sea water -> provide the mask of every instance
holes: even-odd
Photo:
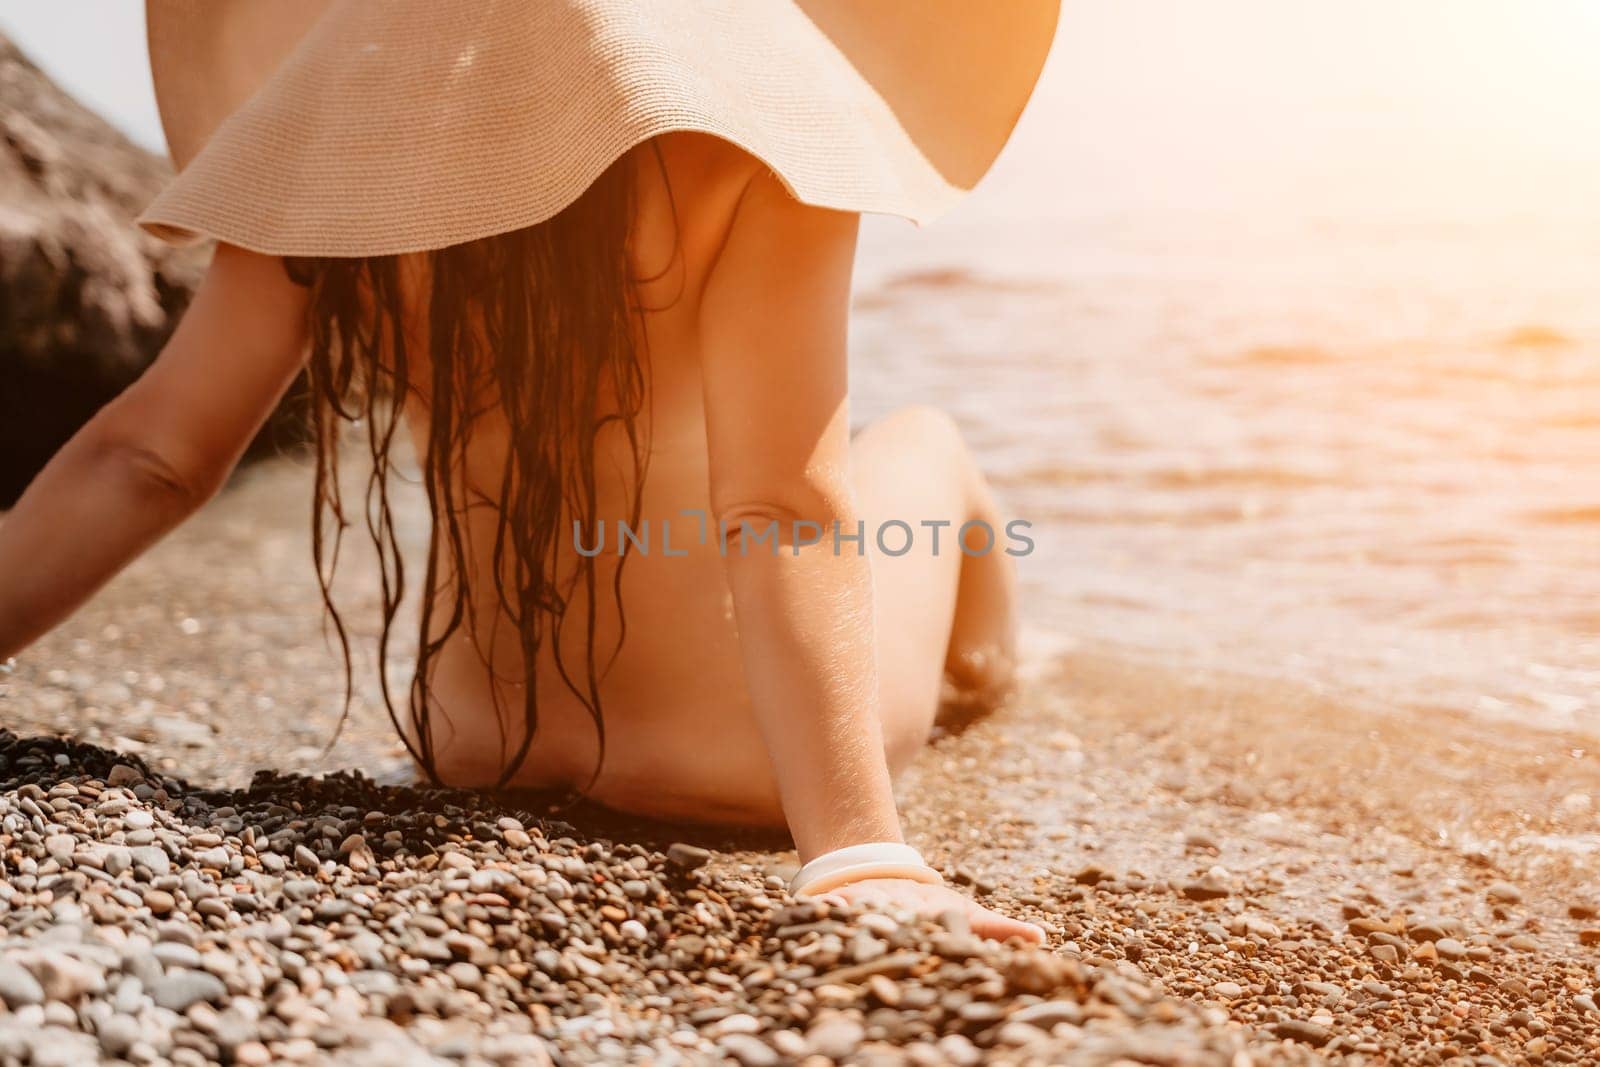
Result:
[[[1433,224],[1305,217],[1266,223],[1243,213],[1181,218],[986,219],[929,230],[870,224],[864,235],[852,332],[853,419],[858,423],[906,403],[934,403],[954,412],[1009,512],[1033,522],[1036,551],[1020,561],[1027,621],[1036,641],[1086,646],[1196,672],[1262,674],[1394,709],[1448,709],[1600,732],[1600,224],[1522,215]]]

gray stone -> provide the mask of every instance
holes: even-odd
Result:
[[[147,868],[153,876],[159,877],[169,874],[171,870],[171,860],[165,850],[157,846],[151,845],[146,845],[131,849],[132,859],[135,865]]]
[[[151,954],[167,968],[182,968],[195,969],[200,967],[201,960],[200,953],[191,945],[176,941],[162,941],[153,946]]]
[[[728,1055],[744,1067],[776,1067],[781,1062],[777,1052],[770,1046],[756,1037],[748,1034],[735,1033],[727,1035],[719,1041],[719,1047]]]
[[[1030,1005],[1019,1010],[1012,1014],[1011,1019],[1038,1027],[1047,1031],[1059,1023],[1080,1024],[1083,1019],[1083,1010],[1081,1005],[1071,1000],[1052,1000]]]
[[[196,853],[196,861],[204,867],[209,867],[224,873],[228,871],[232,858],[228,850],[220,846]]]
[[[141,1037],[141,1029],[137,1020],[127,1015],[113,1015],[100,1024],[97,1033],[102,1050],[109,1056],[122,1058]]]
[[[846,1016],[835,1015],[821,1019],[810,1027],[805,1036],[810,1052],[837,1061],[842,1061],[854,1053],[864,1039],[865,1031],[861,1024]]]
[[[218,1003],[227,996],[225,984],[215,976],[203,971],[181,970],[163,976],[156,982],[150,992],[157,1006],[181,1013],[200,1002]]]
[[[30,1035],[31,1064],[35,1067],[81,1067],[96,1060],[96,1042],[87,1035],[70,1030],[61,1025],[51,1025]]]
[[[0,998],[13,1010],[24,1005],[41,1004],[45,999],[45,993],[39,981],[28,971],[11,960],[0,959]]]
[[[318,895],[321,891],[321,884],[315,881],[292,879],[285,882],[283,886],[283,892],[289,899],[298,902],[308,900]]]

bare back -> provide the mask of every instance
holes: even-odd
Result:
[[[706,436],[698,347],[701,295],[744,192],[760,164],[730,145],[706,136],[684,133],[635,149],[637,211],[629,252],[643,307],[643,345],[649,402],[641,426],[650,449],[636,537],[649,539],[644,550],[634,544],[622,576],[627,637],[600,686],[607,727],[605,766],[594,795],[661,787],[660,768],[689,763],[705,742],[698,729],[684,729],[697,711],[718,703],[746,704],[730,595],[711,523]],[[440,657],[434,682],[434,738],[442,777],[454,785],[493,782],[505,761],[498,739],[505,736],[509,752],[520,739],[524,678],[519,639],[492,596],[477,596],[478,617],[455,634]],[[569,677],[583,678],[585,634],[592,621],[602,665],[619,642],[622,625],[610,593],[620,558],[617,523],[631,512],[629,444],[619,429],[607,426],[596,443],[600,528],[561,532],[563,568],[576,569],[579,543],[595,556],[598,597],[593,613],[580,595],[563,620],[561,659]],[[554,646],[548,641],[532,673],[541,713],[534,747],[517,785],[558,786],[585,783],[599,755],[595,724],[557,671]],[[480,493],[501,485],[507,426],[492,413],[474,428],[467,454],[467,478]],[[474,568],[467,581],[492,590],[491,548],[496,526],[492,511],[478,508],[467,517],[467,549]],[[719,738],[765,759],[749,715],[745,737]],[[406,413],[420,450],[428,422],[426,410],[416,403]]]

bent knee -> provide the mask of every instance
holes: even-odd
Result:
[[[954,417],[941,408],[930,405],[911,405],[890,412],[864,427],[857,436],[857,446],[873,457],[872,465],[881,469],[909,471],[913,466],[920,477],[932,473],[947,479],[963,500],[971,498],[974,480],[979,476],[976,462]]]
[[[908,443],[915,443],[939,454],[965,456],[968,451],[960,427],[952,415],[938,405],[916,404],[898,408],[869,424],[864,433],[877,432],[893,434]]]

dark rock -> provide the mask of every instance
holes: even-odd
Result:
[[[1083,885],[1094,885],[1112,877],[1112,873],[1099,865],[1091,864],[1078,870],[1074,876],[1074,882]]]
[[[204,248],[175,249],[143,233],[132,222],[172,174],[167,161],[139,147],[65,93],[31,63],[10,40],[0,34],[0,204],[0,309],[0,372],[7,384],[0,392],[0,508],[8,507],[39,468],[84,421],[128,384],[153,360],[191,299],[210,255]],[[256,441],[258,446],[291,439],[284,432],[298,420],[280,418]]]
[[[1044,996],[1073,985],[1082,980],[1078,966],[1071,961],[1042,950],[1018,952],[1008,961],[1005,972],[1006,985],[1015,992]]]
[[[1184,884],[1181,889],[1183,896],[1194,901],[1207,901],[1225,898],[1231,894],[1230,888],[1217,877],[1208,874],[1200,878]]]
[[[1297,1020],[1289,1020],[1274,1024],[1270,1029],[1274,1036],[1304,1043],[1319,1048],[1327,1044],[1332,1038],[1332,1032],[1326,1027],[1313,1023]]]
[[[1437,918],[1417,922],[1411,925],[1407,932],[1413,941],[1424,941],[1435,942],[1443,938],[1460,938],[1466,936],[1465,924],[1459,920],[1446,918]]]
[[[676,867],[686,870],[693,870],[702,867],[710,860],[711,854],[707,849],[689,844],[678,842],[670,845],[667,851],[667,858]]]

